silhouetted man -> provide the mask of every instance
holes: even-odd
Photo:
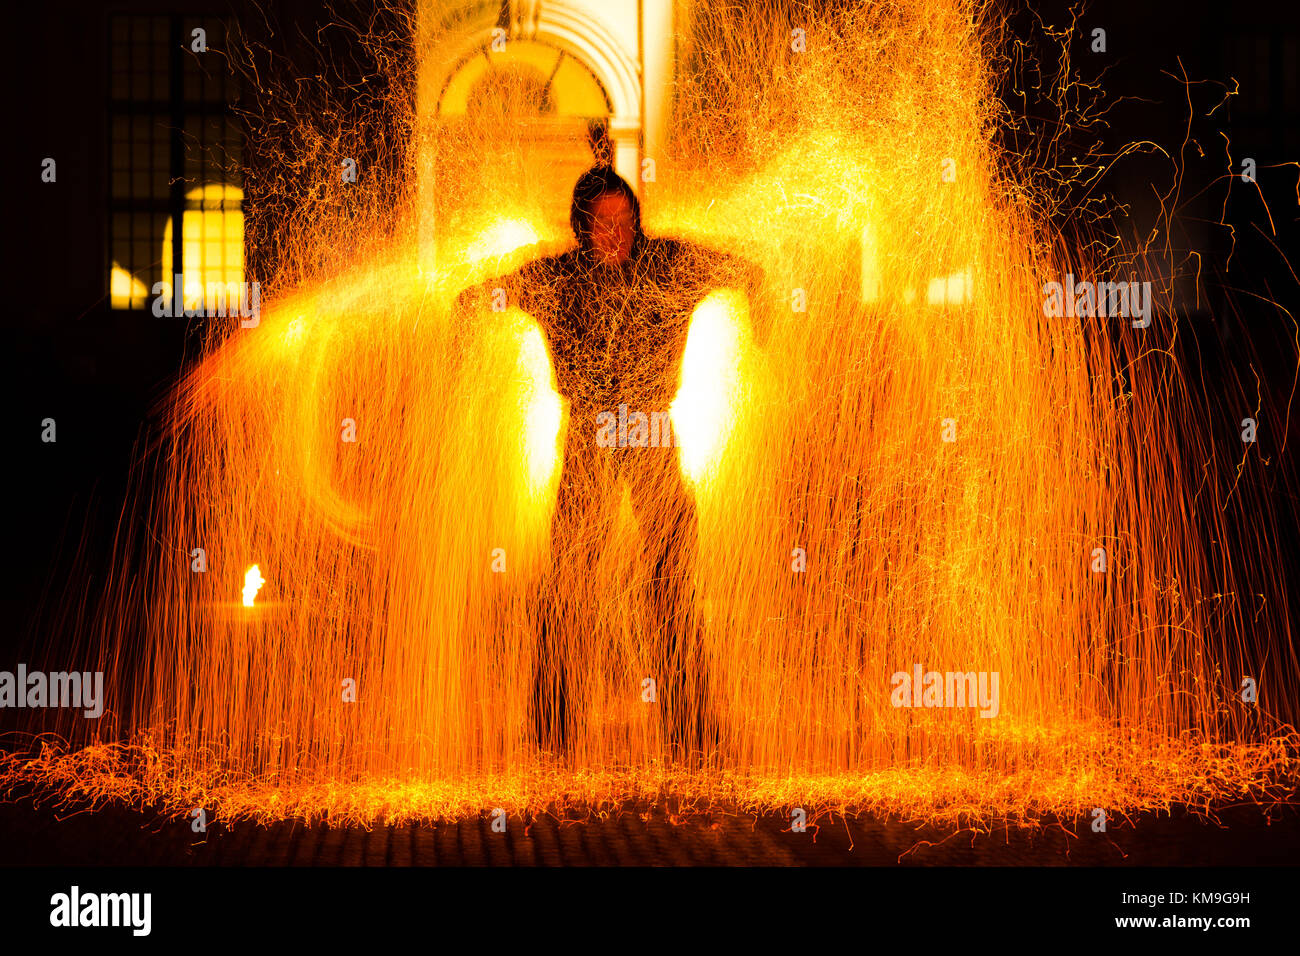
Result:
[[[589,570],[611,534],[623,483],[627,483],[643,542],[643,555],[649,571],[650,639],[667,672],[652,675],[672,746],[678,755],[709,750],[706,687],[693,583],[697,542],[697,515],[692,491],[683,479],[675,438],[669,438],[668,413],[680,381],[681,365],[693,309],[710,290],[727,287],[745,290],[753,301],[762,281],[759,269],[746,261],[679,240],[647,237],[642,231],[639,202],[630,185],[606,165],[587,171],[575,185],[570,220],[578,246],[559,255],[536,259],[511,274],[465,291],[457,300],[462,307],[483,308],[493,293],[535,317],[545,333],[559,391],[571,404],[556,510],[551,524],[551,566],[576,575]],[[542,614],[534,703],[539,746],[567,747],[573,723],[556,626],[571,618],[572,592],[561,594],[553,585]]]

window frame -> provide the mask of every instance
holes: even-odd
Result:
[[[227,73],[222,79],[223,95],[216,99],[186,98],[186,55],[192,55],[187,26],[203,25],[211,34],[211,26],[220,23],[226,38],[233,34],[233,23],[220,13],[170,12],[111,12],[106,18],[107,47],[105,97],[106,170],[103,278],[108,311],[117,314],[152,312],[154,282],[172,283],[172,277],[162,275],[165,222],[172,222],[171,259],[173,270],[183,275],[199,266],[185,261],[185,212],[203,208],[203,199],[195,206],[186,193],[216,181],[203,178],[207,158],[200,156],[196,182],[187,180],[187,120],[198,118],[201,129],[213,116],[223,120],[223,138],[216,144],[202,139],[198,148],[202,153],[214,146],[226,147],[233,141],[228,130],[234,126],[242,165],[248,139],[238,110],[240,91],[236,77]],[[167,123],[167,198],[136,195],[134,178],[142,167],[135,157],[134,119],[143,115]],[[115,252],[125,238],[115,230],[115,222],[124,215],[131,224],[125,239],[129,248],[140,242],[134,227],[136,215],[145,214],[153,224],[147,242],[153,258],[144,265],[151,271],[144,279],[130,269],[136,262],[118,263],[133,281],[143,281],[147,289],[143,303],[116,305],[112,287]],[[166,73],[166,99],[136,97],[132,79],[136,74],[133,41],[140,23],[149,24],[149,43],[154,45],[153,23],[166,20],[165,56],[152,49],[149,64],[162,63]],[[115,195],[114,166],[121,144],[115,140],[115,126],[122,117],[128,120],[127,195]],[[125,49],[129,95],[115,96],[114,80]],[[126,23],[126,41],[119,41],[115,36],[118,23]],[[243,190],[243,175],[234,183],[223,177],[220,183]],[[244,211],[242,199],[234,210],[223,208],[223,213]]]

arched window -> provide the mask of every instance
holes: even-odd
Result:
[[[462,63],[445,86],[438,104],[438,116],[446,119],[485,109],[508,110],[522,119],[529,108],[535,117],[606,119],[611,111],[609,99],[600,83],[588,68],[565,51],[541,41],[512,40],[499,52],[486,46]]]
[[[568,232],[568,206],[574,181],[597,160],[610,161],[608,125],[612,107],[606,91],[591,70],[570,52],[540,40],[512,39],[497,51],[489,43],[462,61],[446,81],[437,102],[436,179],[445,187],[438,190],[438,220],[454,228],[460,216],[477,217],[484,209],[509,210],[532,221],[548,223],[558,235]]]

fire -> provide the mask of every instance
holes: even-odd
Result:
[[[560,463],[558,443],[563,417],[563,401],[555,391],[552,382],[552,372],[544,338],[537,324],[526,319],[516,328],[519,352],[520,390],[519,419],[522,423],[523,446],[522,453],[527,493],[534,499],[545,495],[557,473]]]
[[[256,595],[266,582],[262,576],[258,565],[254,564],[246,571],[242,593],[242,599],[244,607],[253,607]]]
[[[465,257],[471,261],[497,260],[507,256],[522,247],[533,245],[541,241],[541,235],[537,228],[527,219],[519,217],[498,219],[487,228],[465,249]]]
[[[680,386],[671,408],[673,425],[681,444],[682,469],[698,486],[723,453],[735,419],[742,353],[742,331],[748,326],[748,312],[743,296],[717,292],[698,306],[692,318],[683,363]]]
[[[364,822],[676,792],[751,806],[864,807],[936,818],[1159,807],[1244,792],[1296,767],[1296,663],[1269,661],[1269,693],[1244,705],[1239,683],[1262,670],[1254,634],[1288,645],[1287,597],[1243,598],[1274,587],[1276,502],[1213,455],[1216,421],[1186,382],[1176,316],[1157,295],[1148,330],[1046,318],[1041,285],[1057,275],[1095,275],[1101,267],[1055,235],[1033,169],[997,148],[1000,26],[996,8],[962,0],[862,4],[825,23],[800,7],[807,51],[789,54],[790,23],[702,8],[683,44],[711,51],[676,92],[685,114],[645,196],[647,232],[693,238],[760,263],[769,295],[761,300],[715,289],[695,309],[672,417],[698,513],[698,660],[710,688],[685,701],[722,741],[707,772],[666,765],[658,713],[639,691],[670,663],[656,656],[642,536],[662,514],[654,487],[610,488],[610,510],[640,504],[634,519],[594,526],[595,567],[575,571],[549,539],[569,421],[539,326],[516,308],[458,323],[451,305],[462,288],[516,266],[560,234],[527,162],[482,170],[483,157],[512,153],[517,124],[465,119],[443,131],[436,262],[394,224],[434,217],[356,182],[342,201],[330,179],[308,195],[296,178],[285,185],[286,278],[254,329],[222,329],[176,389],[156,486],[140,486],[123,523],[123,564],[108,583],[96,634],[126,744],[47,754],[23,771],[80,791],[208,806],[227,816],[328,815]],[[568,772],[541,761],[528,733],[539,630],[545,624],[557,638],[583,722]],[[222,615],[220,586],[177,559],[174,543],[194,540],[294,571],[276,580],[277,616]],[[921,664],[940,672],[999,674],[997,715],[892,705],[890,675]],[[294,168],[332,174],[363,122],[305,115]],[[146,635],[150,666],[133,667],[121,644]],[[256,564],[245,575],[245,607],[265,582]],[[538,600],[549,588],[573,600],[557,612]],[[403,170],[414,180],[424,160],[417,145]],[[351,678],[360,692],[341,704],[339,682]]]

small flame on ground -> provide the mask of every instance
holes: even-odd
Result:
[[[266,582],[262,576],[258,565],[254,564],[248,570],[245,575],[243,590],[243,606],[252,607],[257,593]]]

